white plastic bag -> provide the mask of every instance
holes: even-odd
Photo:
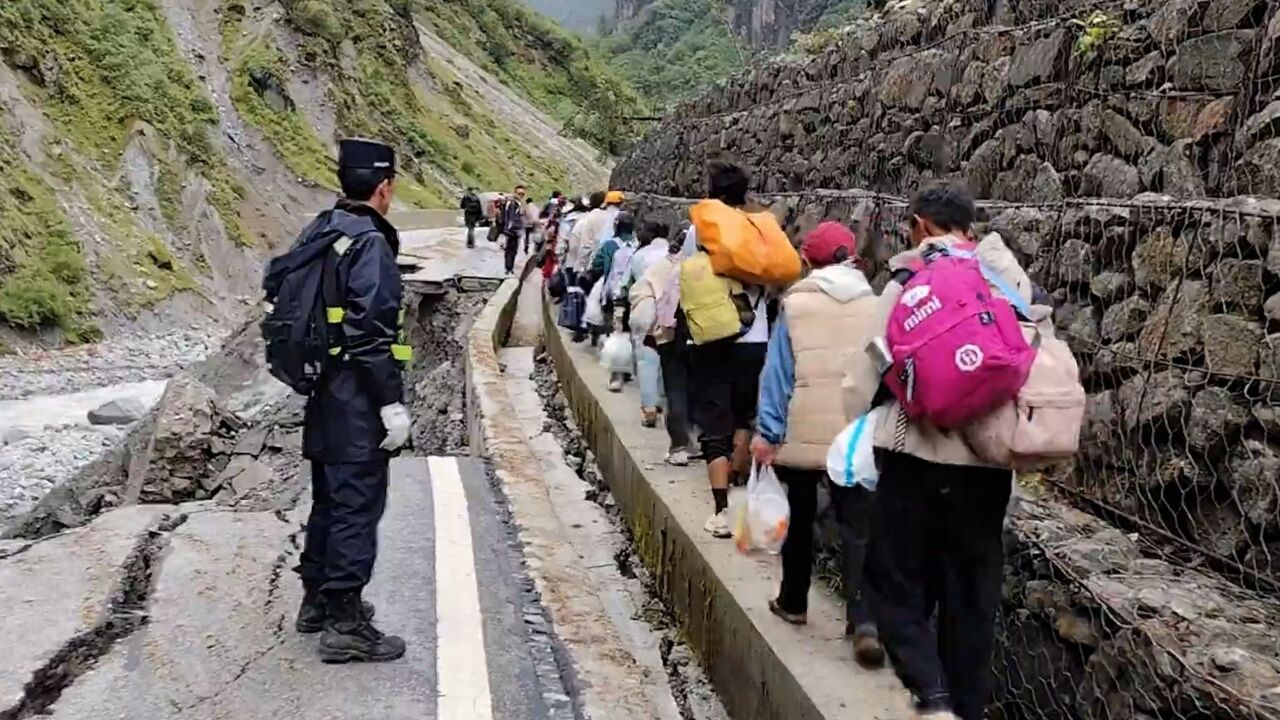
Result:
[[[612,373],[632,373],[634,369],[634,354],[631,335],[627,331],[620,329],[610,334],[605,341],[600,352],[600,364]]]
[[[776,554],[780,552],[788,532],[790,520],[790,508],[785,489],[771,467],[753,463],[747,490],[747,502],[740,508],[738,521],[735,530],[735,540],[739,551],[746,553],[757,548]]]
[[[597,282],[592,288],[586,299],[586,304],[583,319],[584,324],[590,326],[603,327],[605,324],[605,318],[603,306],[603,282]]]
[[[862,486],[868,490],[874,491],[878,481],[878,472],[875,461],[873,441],[876,427],[885,411],[883,406],[873,409],[858,418],[838,434],[830,447],[827,458],[827,468],[830,479],[836,484],[843,487]]]

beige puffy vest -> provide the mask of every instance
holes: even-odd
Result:
[[[843,303],[828,295],[808,279],[793,287],[782,302],[795,362],[795,385],[789,408],[786,437],[776,459],[779,466],[808,469],[824,469],[829,448],[836,435],[848,424],[842,400],[842,380],[851,365],[870,364],[861,362],[868,341],[883,330],[877,326],[877,296],[872,292]]]

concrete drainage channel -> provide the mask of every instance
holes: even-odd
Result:
[[[681,641],[677,624],[654,591],[646,570],[635,554],[631,532],[569,417],[548,358],[538,355],[536,335],[541,333],[541,295],[512,279],[501,287],[472,328],[468,350],[468,394],[475,448],[481,447],[510,506],[533,580],[571,665],[562,670],[576,696],[579,717],[679,720],[728,720],[728,716],[689,648]],[[532,345],[508,346],[508,339]]]
[[[609,523],[610,531],[600,534],[600,539],[612,545],[613,567],[598,568],[611,584],[625,589],[634,605],[636,624],[656,642],[656,649],[671,697],[682,720],[720,720],[729,718],[689,647],[680,639],[678,623],[671,610],[662,604],[650,575],[636,553],[634,537],[592,455],[569,416],[567,403],[559,391],[559,385],[551,359],[544,354],[536,357],[532,380],[536,385],[550,430],[563,450],[558,458],[547,458],[573,470],[582,483],[584,499],[596,505]]]

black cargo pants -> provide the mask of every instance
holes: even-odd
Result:
[[[880,637],[902,682],[919,700],[922,710],[948,709],[964,720],[981,720],[992,689],[992,657],[996,614],[1001,596],[1003,576],[1003,522],[1011,490],[1012,475],[1009,470],[937,464],[901,453],[877,451],[880,476],[875,494],[871,541],[867,561],[867,578],[872,587]],[[930,620],[937,611],[936,628]]]
[[[380,459],[365,462],[332,464],[311,461],[313,502],[307,526],[300,571],[304,584],[329,592],[359,590],[370,582],[377,554],[377,529],[386,504],[389,475],[389,459]]]

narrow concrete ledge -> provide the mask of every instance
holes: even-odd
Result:
[[[780,570],[776,557],[740,555],[731,541],[713,539],[701,529],[710,509],[710,497],[702,467],[676,468],[663,464],[666,447],[665,432],[641,427],[635,388],[617,395],[606,391],[607,374],[589,348],[572,344],[554,322],[556,307],[549,302],[544,306],[545,342],[577,422],[617,500],[629,520],[640,556],[653,574],[660,593],[679,618],[688,642],[698,653],[728,709],[737,718],[756,720],[858,720],[911,718],[907,694],[890,670],[866,671],[853,662],[851,647],[844,638],[843,609],[816,581],[810,600],[809,625],[801,629],[788,626],[770,614],[766,601],[776,593]]]
[[[525,428],[508,390],[498,352],[510,333],[520,297],[520,282],[513,278],[505,281],[474,321],[467,342],[467,402],[472,452],[487,460],[508,499],[532,577],[552,621],[557,637],[569,647],[576,662],[575,673],[583,709],[589,717],[617,720],[651,720],[656,717],[638,664],[594,589],[591,574],[584,568],[552,498],[539,456],[530,444],[530,432],[541,432],[541,428]]]

